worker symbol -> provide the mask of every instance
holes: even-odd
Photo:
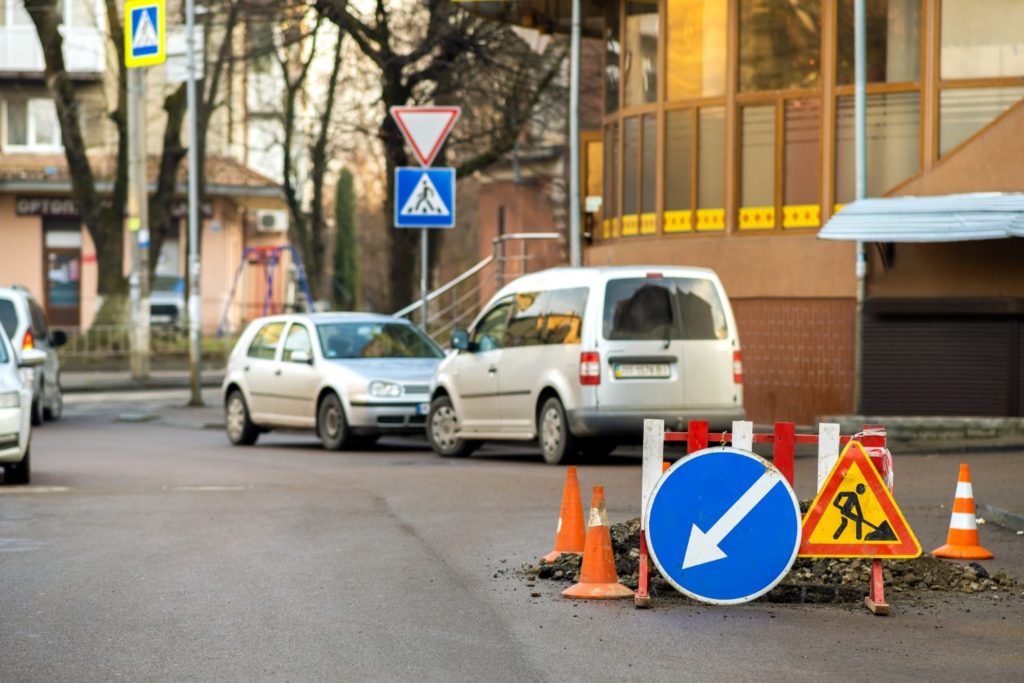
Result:
[[[884,520],[879,524],[874,524],[865,519],[861,505],[860,496],[866,492],[866,486],[862,483],[858,483],[855,491],[845,491],[838,494],[831,504],[837,508],[842,516],[841,523],[833,535],[833,540],[838,540],[845,530],[850,522],[854,522],[856,539],[868,541],[894,541],[898,540],[888,521]],[[864,535],[864,526],[869,527],[874,530]]]

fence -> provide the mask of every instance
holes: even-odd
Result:
[[[127,325],[94,325],[86,330],[75,328],[63,328],[68,334],[68,342],[56,350],[65,369],[127,362],[131,351],[131,327]],[[151,354],[154,358],[172,360],[187,359],[189,349],[187,331],[176,327],[151,326],[150,341]],[[215,338],[207,336],[202,339],[202,352],[205,357],[226,359],[234,343],[234,338],[225,337]]]

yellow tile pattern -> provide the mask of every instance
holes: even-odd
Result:
[[[765,207],[741,207],[739,210],[739,228],[743,230],[761,230],[772,229],[776,226],[775,215],[775,208],[771,206]]]
[[[635,215],[622,216],[622,236],[633,236],[638,234],[639,230],[639,216]]]
[[[789,205],[783,207],[783,228],[809,228],[820,227],[821,221],[821,207],[818,205]]]
[[[697,220],[696,227],[697,231],[711,231],[724,230],[725,226],[725,209],[697,209]]]
[[[657,232],[657,213],[645,213],[640,215],[640,234],[653,234]]]
[[[668,211],[664,212],[664,232],[668,233],[687,232],[693,230],[692,220],[693,216],[692,212],[688,210],[682,211]]]

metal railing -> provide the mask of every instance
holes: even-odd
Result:
[[[56,350],[63,363],[122,360],[129,357],[131,348],[130,343],[132,330],[130,325],[93,325],[86,330],[78,328],[60,328],[68,334],[68,342]],[[171,358],[188,356],[188,341],[187,328],[174,326],[151,326],[150,331],[151,356]],[[215,338],[208,336],[203,339],[203,354],[222,354],[226,358],[234,344],[234,338],[225,337]]]

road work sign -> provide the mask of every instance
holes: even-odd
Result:
[[[800,538],[800,512],[794,492],[780,471],[771,464],[753,453],[732,447],[703,449],[678,461],[661,477],[647,505],[647,542],[651,556],[664,578],[684,594],[700,601],[717,604],[734,604],[755,599],[775,586],[789,570],[795,558]]]
[[[461,108],[457,106],[400,107],[396,106],[390,109],[390,113],[421,164],[429,168],[461,113]]]
[[[401,228],[452,228],[455,223],[455,169],[450,167],[432,168],[401,167],[396,169],[395,182],[395,211],[394,226]]]
[[[125,4],[125,65],[130,68],[150,66],[165,63],[165,0],[128,0]]]
[[[921,554],[920,545],[884,482],[861,444],[851,440],[842,453],[818,494],[804,520],[799,555],[815,557],[864,557],[915,558]]]

